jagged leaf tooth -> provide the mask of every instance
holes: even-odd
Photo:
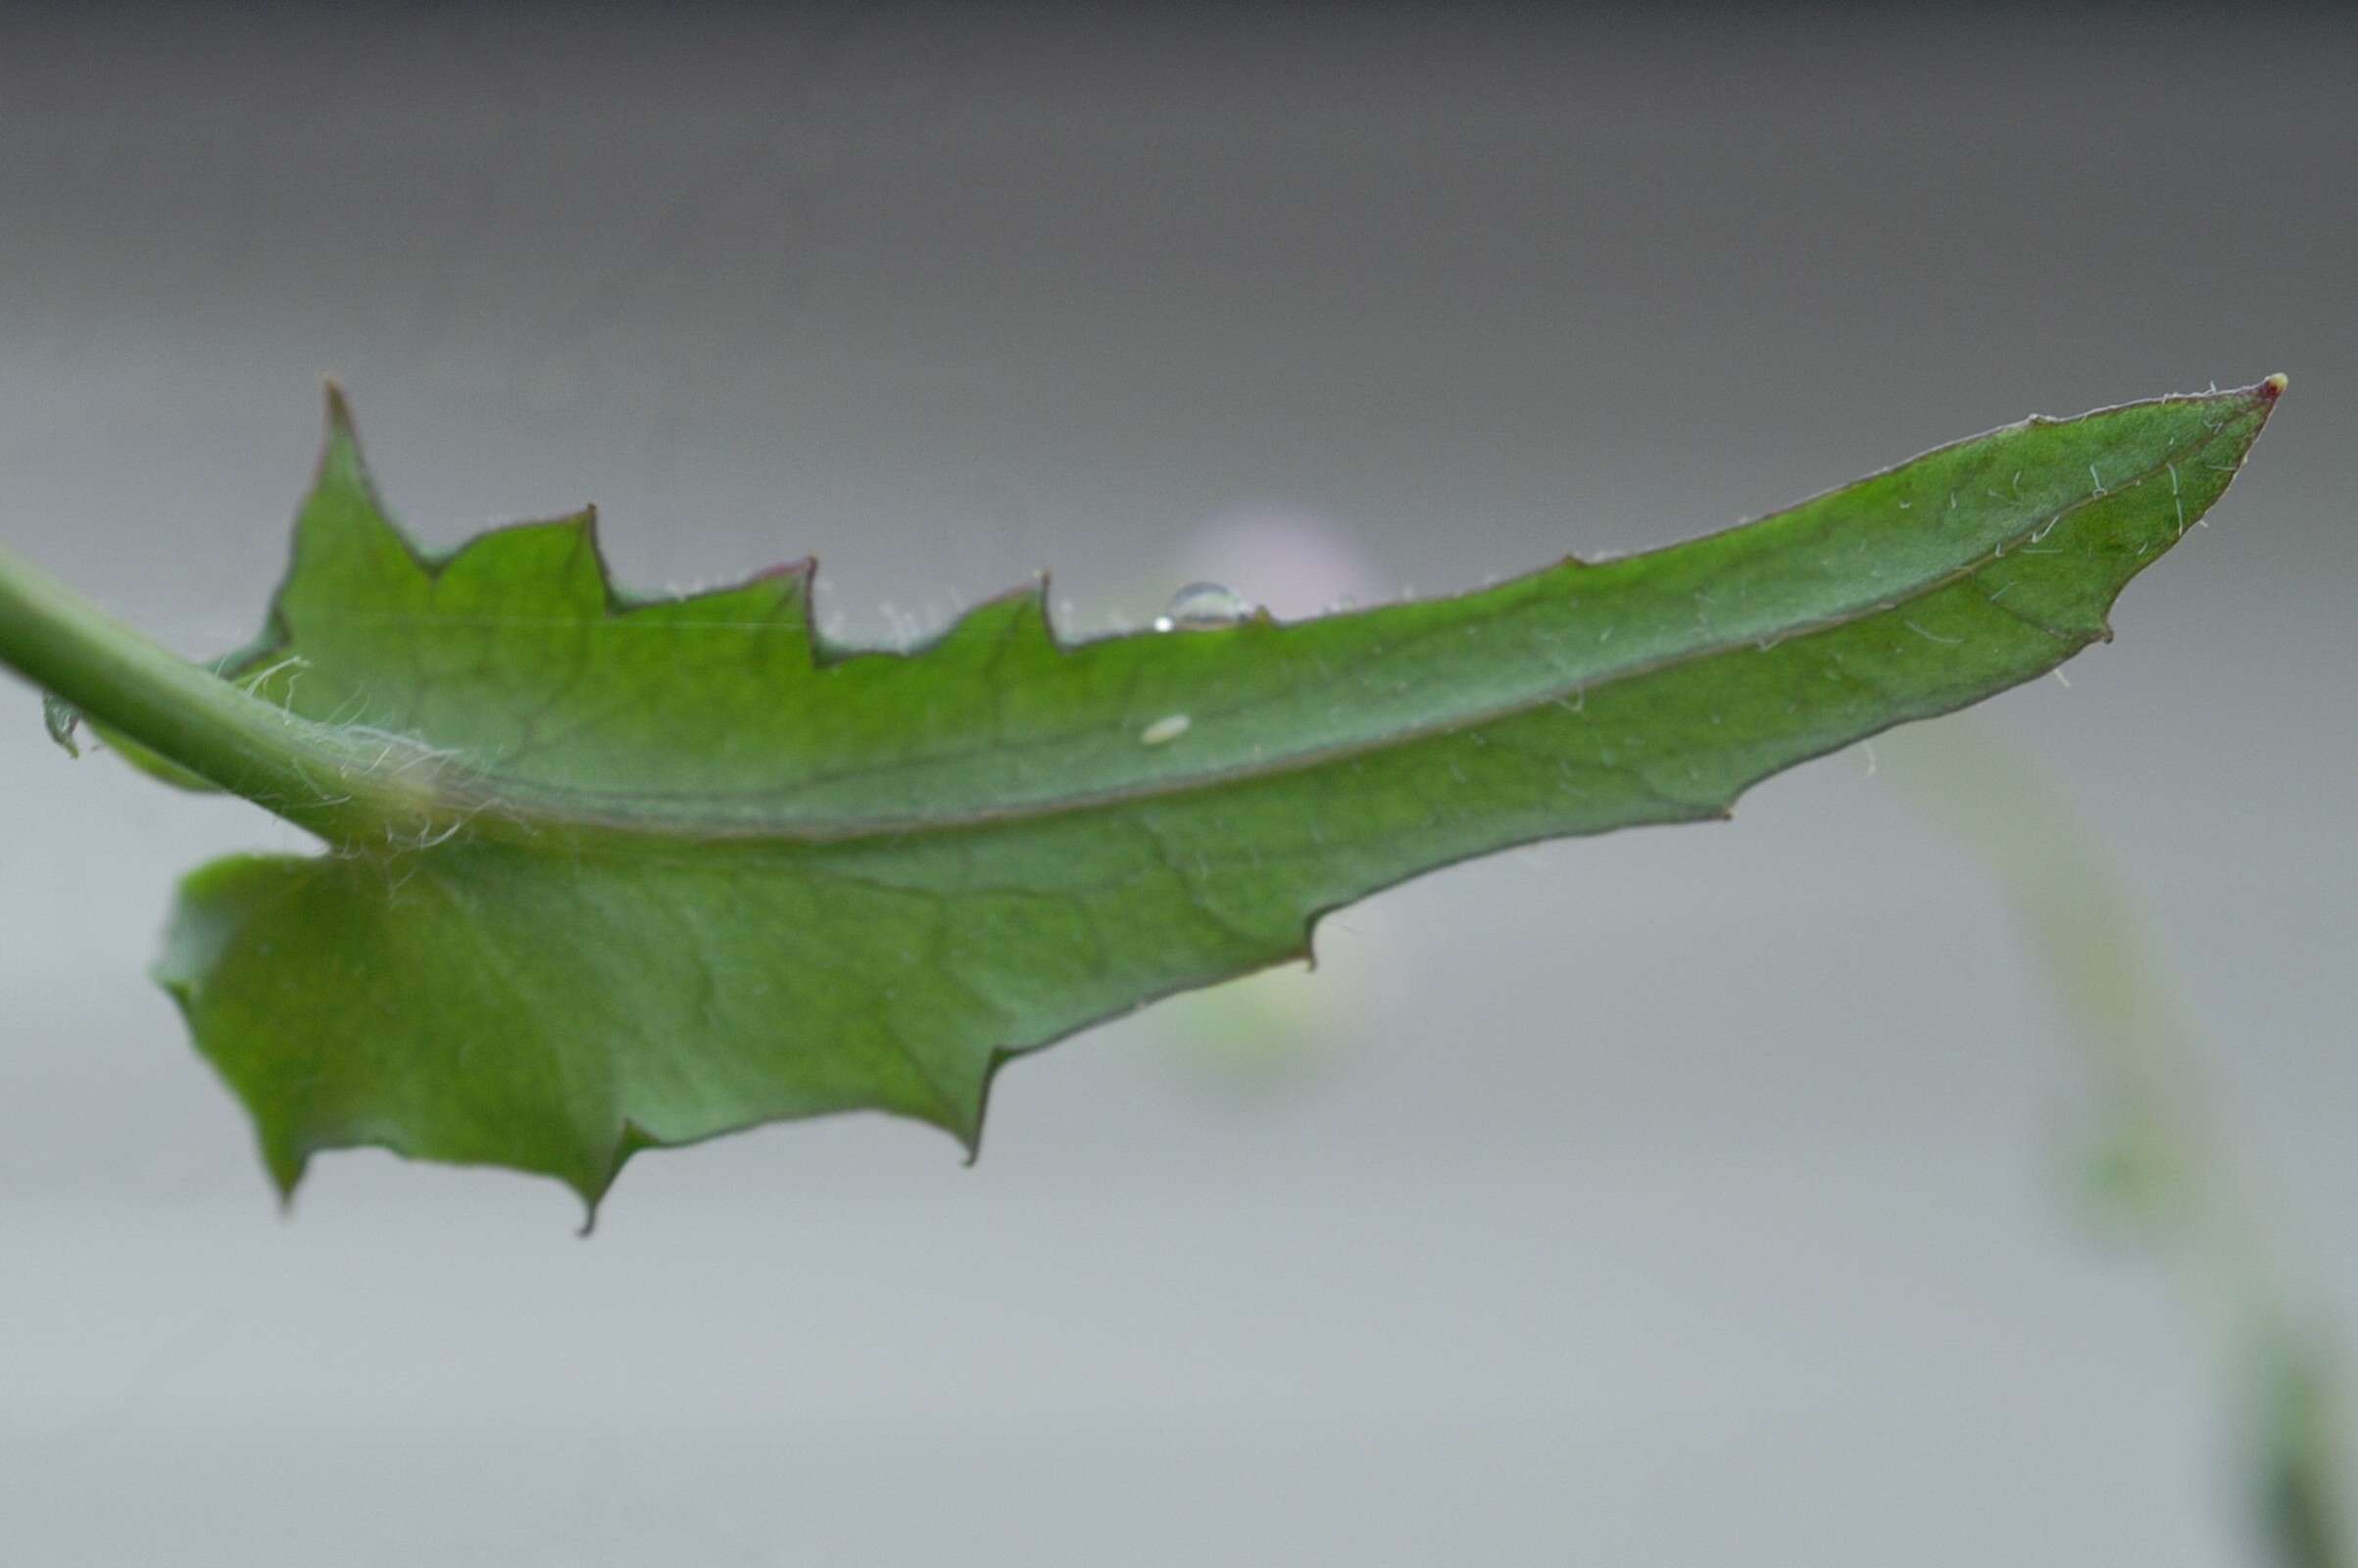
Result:
[[[709,594],[625,602],[609,585],[590,515],[494,530],[440,558],[414,551],[375,501],[341,396],[266,638],[226,672],[283,710],[319,797],[288,811],[331,840],[329,854],[228,859],[185,881],[160,969],[203,1051],[253,1112],[272,1177],[291,1193],[312,1153],[356,1144],[557,1176],[594,1206],[631,1153],[784,1118],[873,1108],[932,1122],[972,1150],[1002,1062],[1148,1000],[1307,955],[1318,915],[1421,871],[1534,839],[1724,815],[1749,783],[1898,722],[1950,710],[2048,670],[2099,636],[2113,597],[2217,500],[2275,403],[2279,382],[2015,425],[1947,447],[1743,527],[1631,559],[1560,565],[1481,592],[1283,624],[1255,615],[1211,628],[1059,643],[1038,585],[979,606],[920,650],[827,648],[811,627],[808,564]]]

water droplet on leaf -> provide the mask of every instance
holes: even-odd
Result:
[[[78,709],[60,698],[44,692],[42,697],[44,724],[49,737],[72,757],[78,759],[80,755],[74,732],[84,719]]]
[[[1187,584],[1174,594],[1165,611],[1154,622],[1156,631],[1218,629],[1232,626],[1252,615],[1256,608],[1234,591],[1217,583],[1200,581]]]

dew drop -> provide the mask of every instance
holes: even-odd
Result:
[[[1156,617],[1154,624],[1156,631],[1220,629],[1234,625],[1250,616],[1255,608],[1233,590],[1214,582],[1200,581],[1187,584],[1174,594],[1162,615]]]

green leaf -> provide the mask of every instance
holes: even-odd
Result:
[[[375,500],[340,399],[266,635],[220,675],[170,660],[0,554],[0,657],[160,758],[318,832],[328,852],[221,860],[184,882],[157,974],[182,1005],[198,1046],[252,1111],[270,1174],[290,1194],[314,1152],[355,1145],[557,1176],[594,1207],[629,1155],[779,1119],[876,1108],[935,1123],[972,1150],[1003,1062],[1158,997],[1309,955],[1319,915],[1417,873],[1517,844],[1642,823],[1720,818],[1751,782],[1902,721],[1949,711],[2048,670],[2107,631],[2110,602],[2218,499],[2273,408],[2283,381],[2016,425],[1958,443],[1735,530],[1612,563],[1568,562],[1482,592],[1280,624],[1264,616],[1069,644],[1053,634],[1043,582],[979,605],[924,648],[900,653],[834,646],[811,628],[808,562],[713,593],[632,601],[610,584],[590,514],[492,531],[438,559],[415,551]]]

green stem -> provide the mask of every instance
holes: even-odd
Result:
[[[419,829],[430,811],[421,792],[387,778],[377,756],[320,726],[295,717],[197,664],[186,662],[123,625],[5,546],[0,546],[0,665],[7,665],[114,732],[331,842],[354,845]]]

